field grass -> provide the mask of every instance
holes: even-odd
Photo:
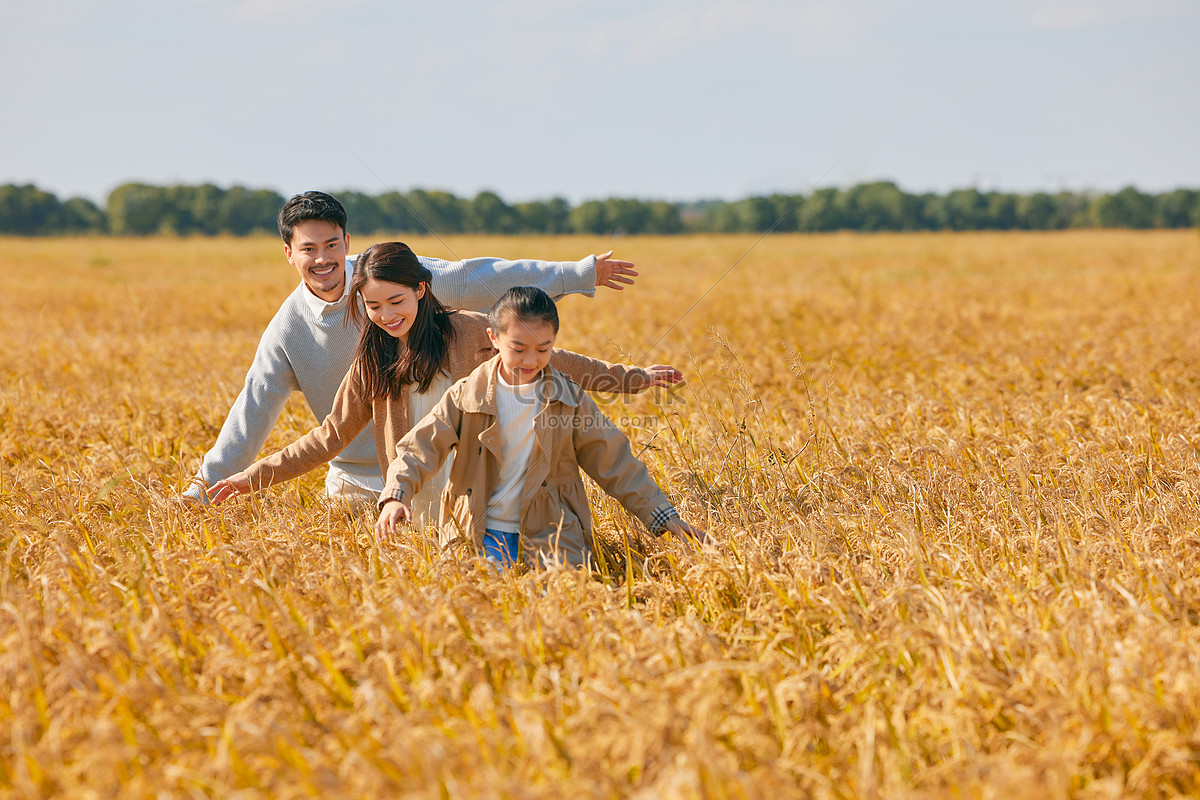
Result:
[[[605,357],[677,364],[690,378],[684,390],[605,404],[688,519],[714,532],[719,553],[652,539],[606,498],[595,506],[604,565],[598,574],[488,571],[475,561],[440,559],[420,534],[377,546],[365,521],[321,503],[321,474],[201,512],[171,503],[220,428],[267,320],[296,281],[275,240],[2,240],[8,285],[0,305],[0,794],[17,797],[208,796],[618,797],[1173,797],[1200,793],[1200,237],[1195,233],[1072,232],[1059,234],[873,235],[660,238],[448,239],[454,254],[574,258],[611,245],[644,271],[635,290],[564,300],[561,344]],[[297,397],[267,444],[277,449],[314,423]],[[411,240],[419,253],[452,255],[439,241]]]

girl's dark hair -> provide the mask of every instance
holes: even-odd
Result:
[[[405,244],[397,242],[375,244],[363,251],[355,260],[350,288],[351,299],[347,324],[363,325],[355,356],[355,364],[364,373],[366,394],[373,398],[398,398],[404,384],[416,384],[419,392],[426,392],[447,358],[454,333],[450,318],[450,313],[431,292],[432,274]],[[358,296],[368,278],[407,286],[415,291],[424,285],[424,294],[418,301],[418,309],[405,341],[400,341],[370,321]]]
[[[540,321],[550,323],[556,335],[559,329],[559,319],[555,304],[548,294],[539,288],[530,286],[518,286],[510,289],[499,298],[489,311],[489,324],[494,332],[500,333],[505,331],[514,318],[520,321]]]

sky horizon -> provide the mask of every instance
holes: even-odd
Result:
[[[10,34],[10,62],[24,65],[24,76],[7,80],[3,92],[17,118],[0,132],[0,183],[32,183],[59,196],[102,200],[123,182],[240,185],[290,194],[312,188],[369,193],[440,188],[467,197],[489,189],[511,203],[562,196],[573,203],[612,196],[698,202],[890,179],[906,191],[1114,191],[1131,184],[1148,193],[1200,186],[1200,3],[1154,0],[1133,7],[1115,0],[1032,2],[918,2],[902,9],[871,0],[837,3],[772,0],[643,1],[513,0],[429,5],[353,0],[335,6],[308,0],[184,0],[174,5],[137,1],[53,0],[36,7],[0,0],[0,22]]]

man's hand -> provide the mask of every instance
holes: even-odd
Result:
[[[635,263],[611,258],[613,251],[595,257],[596,287],[605,287],[620,291],[624,289],[624,285],[632,285],[638,274],[634,269]]]
[[[690,539],[701,545],[710,545],[714,544],[714,540],[704,531],[693,526],[679,518],[674,518],[666,521],[666,530],[678,538],[685,540]]]
[[[389,500],[382,508],[375,526],[375,532],[378,539],[382,541],[387,541],[398,528],[400,523],[411,523],[411,512],[408,506],[401,501]]]
[[[245,472],[240,472],[225,479],[216,482],[207,490],[207,494],[212,504],[218,504],[236,495],[251,493],[250,481]]]

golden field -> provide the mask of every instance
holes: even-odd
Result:
[[[18,797],[792,797],[1171,797],[1200,792],[1200,236],[1196,232],[799,236],[658,238],[448,239],[455,254],[574,258],[611,246],[643,270],[635,289],[564,300],[562,345],[608,358],[673,363],[689,376],[685,389],[606,404],[685,517],[713,532],[720,549],[704,552],[650,537],[607,498],[594,505],[604,562],[597,574],[521,571],[497,575],[473,561],[441,559],[420,533],[378,546],[366,520],[322,504],[322,474],[208,510],[171,502],[216,436],[267,321],[297,280],[276,240],[1,239],[8,287],[0,301],[0,795]],[[277,449],[314,424],[297,396],[267,444]],[[419,253],[450,256],[438,240],[409,239]]]

